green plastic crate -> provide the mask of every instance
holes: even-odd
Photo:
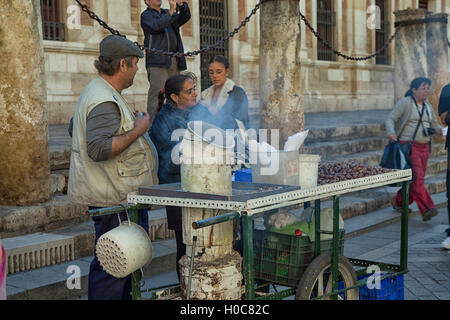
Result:
[[[254,246],[255,258],[254,262],[256,279],[265,280],[287,286],[296,286],[305,270],[315,257],[314,254],[314,243],[306,236],[295,236],[275,233],[264,230],[258,230],[254,229]],[[321,241],[321,253],[332,252],[332,240]],[[339,231],[339,245],[340,253],[343,254],[344,248],[344,237],[345,231]]]

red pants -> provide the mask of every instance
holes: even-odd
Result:
[[[414,200],[418,206],[419,210],[422,215],[427,211],[436,207],[433,201],[425,187],[424,183],[428,159],[429,157],[429,144],[422,144],[414,141],[412,148],[412,153],[410,157],[412,165],[413,175],[413,179],[410,187],[409,202],[410,206]],[[402,188],[397,193],[395,201],[397,206],[402,206]],[[400,143],[407,143],[404,141],[400,141]]]

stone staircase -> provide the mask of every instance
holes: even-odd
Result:
[[[50,140],[53,198],[48,203],[27,207],[0,207],[0,235],[8,256],[8,272],[7,283],[8,299],[71,299],[86,295],[89,264],[94,253],[94,228],[93,223],[86,213],[87,207],[71,204],[65,196],[70,155],[70,139],[65,126],[50,126]],[[306,114],[306,128],[310,130],[310,134],[305,144],[303,153],[319,154],[323,161],[346,161],[351,160],[372,165],[378,165],[386,142],[383,122],[388,111],[378,111],[360,113],[356,112],[328,114]],[[346,222],[347,237],[399,220],[399,214],[390,209],[390,203],[398,188],[383,187],[342,196],[340,200],[341,212]],[[176,249],[173,235],[167,228],[164,208],[156,208],[149,213],[150,234],[153,241],[154,255],[153,261],[144,271],[146,278],[173,269]],[[427,170],[426,186],[439,207],[446,205],[445,188],[445,172],[447,164],[446,152],[442,144],[435,144],[432,149],[432,153]],[[69,275],[67,268],[74,265],[79,266],[82,290],[69,290],[66,285]],[[321,207],[331,207],[331,200],[325,200]],[[259,123],[253,114],[250,123]],[[417,208],[413,204],[413,209],[417,215]]]

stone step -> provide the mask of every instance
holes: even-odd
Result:
[[[70,154],[71,156],[70,145],[67,149],[63,150],[50,150],[50,165],[51,171],[69,169],[70,165]]]
[[[445,145],[442,141],[442,143],[432,143],[431,152],[431,157],[443,156],[447,156],[447,150],[445,149]]]
[[[61,170],[55,170],[51,172],[51,181],[50,186],[51,184],[51,190],[52,194],[57,193],[67,194],[68,181],[69,171],[68,169],[63,169]]]
[[[8,273],[12,274],[76,259],[94,255],[94,250],[95,230],[93,220],[88,221],[45,233],[41,232],[16,237],[4,238],[2,241],[4,245],[8,259]],[[152,241],[165,240],[174,238],[174,232],[168,228],[165,209],[158,209],[149,211],[149,236]]]
[[[382,208],[386,208],[391,207],[392,201],[400,187],[393,187],[385,186],[381,187],[357,192],[347,195],[343,195],[340,199],[341,214],[344,220],[352,218],[356,216],[362,216]],[[446,192],[446,173],[441,173],[428,176],[425,180],[425,185],[429,193],[432,195]],[[328,207],[332,208],[333,204],[331,199],[328,199],[322,202],[324,207]]]
[[[55,194],[49,202],[36,205],[23,207],[9,206],[0,206],[0,238],[5,238],[34,233],[39,232],[45,232],[87,221],[90,219],[87,215],[87,206],[74,204],[70,202],[66,195],[59,195]]]
[[[375,136],[373,137],[367,137],[351,139],[332,141],[311,142],[307,140],[304,145],[302,153],[311,154],[316,154],[321,156],[322,161],[326,161],[338,158],[344,156],[351,156],[353,155],[357,157],[361,153],[378,152],[381,159],[384,149],[388,143],[388,139],[384,136]],[[433,143],[431,149],[431,157],[435,157],[447,155],[447,151],[443,143]]]
[[[382,151],[370,151],[368,152],[363,152],[356,154],[351,154],[342,156],[338,156],[327,159],[329,163],[330,162],[345,162],[352,161],[365,164],[371,166],[379,166],[382,156]],[[431,175],[444,172],[447,170],[447,155],[441,155],[435,156],[431,155],[433,156],[429,158],[427,168],[427,174]],[[439,154],[438,152],[435,153]]]
[[[305,130],[309,130],[307,142],[339,141],[343,140],[366,137],[372,137],[385,135],[385,127],[384,123],[349,125],[351,126],[345,125],[334,127],[320,127],[306,123],[305,126]],[[249,113],[251,128],[259,129],[260,119],[260,115],[256,113]]]
[[[309,133],[307,139],[307,143],[320,142],[340,141],[345,140],[353,140],[356,138],[360,138],[377,137],[385,135],[385,125],[380,123],[374,124],[365,124],[350,126],[331,127],[321,128],[306,125],[304,130],[308,129]]]
[[[386,226],[390,224],[396,223],[401,221],[401,214],[394,210],[390,207],[386,207],[372,212],[366,215],[358,216],[353,217],[344,221],[344,227],[346,231],[346,240],[357,236]],[[446,192],[439,193],[433,194],[431,196],[437,208],[445,208],[447,205],[447,199]],[[410,219],[421,215],[415,202],[410,207],[413,211],[408,215]]]
[[[381,150],[381,155],[387,143],[387,138],[380,136],[375,137],[356,138],[351,140],[336,141],[318,142],[305,142],[302,153],[309,154],[315,154],[320,156],[322,161],[325,161],[331,158],[336,158],[337,156],[341,156],[360,153],[364,152]]]
[[[8,275],[6,282],[8,300],[53,300],[86,299],[88,283],[89,266],[92,260],[93,256],[88,256],[76,260],[25,272],[16,274]],[[350,239],[357,236],[382,228],[386,226],[400,221],[401,215],[390,208],[382,208],[363,216],[358,216],[345,219],[344,224],[344,228],[346,231],[346,239]],[[174,239],[153,242],[154,257],[150,265],[144,268],[144,280],[175,269],[176,245]],[[446,207],[447,199],[445,193],[440,193],[431,196],[438,208]],[[419,214],[414,203],[412,206],[413,212],[409,215],[409,219],[415,219]],[[77,284],[74,280],[75,275],[80,277],[79,287],[73,287]],[[152,288],[158,286],[145,283],[145,287]]]
[[[49,125],[49,136],[50,166],[52,171],[65,169],[69,168],[71,148],[71,139],[69,135],[67,129],[69,124],[65,124],[61,125]]]
[[[7,274],[11,274],[52,265],[67,261],[75,260],[74,251],[74,239],[71,237],[45,233],[36,233],[29,235],[3,239],[2,243],[6,251],[7,261]]]
[[[428,160],[427,171],[427,175],[432,175],[445,172],[447,171],[448,164],[447,161],[447,156],[438,156],[440,157],[435,157],[431,158]]]

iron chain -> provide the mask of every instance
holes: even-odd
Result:
[[[225,37],[213,44],[205,47],[198,50],[184,53],[176,52],[166,52],[162,50],[157,50],[157,49],[145,47],[143,44],[139,44],[138,42],[134,42],[141,50],[145,50],[153,54],[164,56],[175,57],[179,58],[185,56],[192,57],[215,48],[222,46],[224,42],[235,36],[250,20],[258,11],[262,3],[274,0],[260,0],[255,7],[251,12],[241,23],[238,27],[237,27]],[[112,34],[127,38],[123,35],[118,31],[114,29],[109,26],[103,21],[92,11],[86,6],[88,5],[82,4],[79,0],[75,0],[81,8],[81,9],[88,14],[90,18],[96,21],[103,27],[108,30]]]
[[[256,13],[264,2],[272,1],[274,0],[260,0],[251,12],[241,23],[241,24],[226,36],[220,40],[213,44],[197,50],[184,53],[176,52],[166,52],[162,50],[158,50],[153,48],[148,48],[138,42],[134,42],[141,50],[145,50],[151,53],[162,56],[176,57],[179,58],[185,56],[192,57],[223,45],[223,43],[233,37],[244,27],[245,27],[250,20]],[[362,61],[371,59],[377,56],[387,48],[397,36],[401,28],[405,24],[401,23],[395,23],[395,32],[382,47],[372,54],[367,56],[361,56],[355,57],[347,55],[335,49],[325,40],[320,36],[319,32],[316,31],[303,14],[299,10],[299,15],[307,27],[324,47],[331,51],[336,55],[348,60],[355,61]],[[112,34],[126,38],[126,36],[122,35],[119,31],[114,29],[109,26],[84,4],[82,4],[79,0],[75,0],[84,12],[88,14],[90,18],[98,22],[103,27],[108,30]],[[440,21],[435,19],[425,19],[414,21],[414,23],[424,22],[425,23]],[[450,47],[450,42],[448,44]]]
[[[371,59],[375,57],[386,49],[390,45],[397,35],[402,25],[398,25],[394,33],[384,45],[374,53],[370,55],[366,56],[356,57],[349,56],[333,48],[327,41],[323,39],[320,35],[311,25],[305,16],[300,12],[299,13],[301,18],[304,22],[306,26],[314,35],[318,40],[321,43],[329,50],[335,54],[345,59],[353,61],[362,61]]]

